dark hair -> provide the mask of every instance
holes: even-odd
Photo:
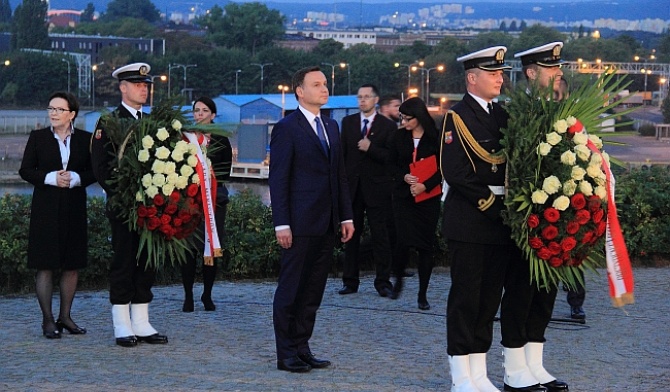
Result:
[[[49,102],[55,98],[60,98],[66,100],[68,104],[68,108],[70,111],[75,113],[73,120],[77,117],[79,110],[79,105],[78,101],[74,95],[68,92],[60,91],[53,93],[49,98]]]
[[[424,130],[425,133],[431,137],[437,137],[438,132],[435,123],[426,106],[423,100],[417,97],[413,97],[403,102],[399,109],[400,113],[404,115],[413,117],[417,119]]]
[[[195,109],[195,104],[199,102],[200,102],[207,106],[210,111],[214,114],[217,114],[217,108],[215,102],[210,98],[206,96],[202,96],[197,99],[193,102],[193,104],[192,108]]]
[[[375,96],[379,96],[379,92],[377,87],[373,84],[364,84],[360,86],[359,89],[362,88],[371,88],[373,93]]]
[[[316,66],[309,66],[311,67],[306,67],[299,70],[293,75],[292,80],[292,86],[296,100],[298,99],[297,91],[297,87],[302,86],[306,75],[311,72],[316,72],[321,71],[320,67]]]
[[[398,100],[396,101],[401,101],[401,99],[399,96],[393,95],[387,95],[382,97],[381,97],[379,101],[379,105],[380,107],[388,105],[390,105],[392,101]]]

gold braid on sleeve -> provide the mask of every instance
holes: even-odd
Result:
[[[452,120],[454,124],[456,132],[458,133],[460,142],[463,146],[466,153],[472,165],[474,171],[476,172],[476,168],[468,150],[472,150],[476,156],[485,162],[495,165],[506,163],[506,159],[504,155],[495,155],[490,153],[477,142],[463,121],[458,114],[449,109],[448,114],[452,114]]]

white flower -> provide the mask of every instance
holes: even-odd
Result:
[[[138,191],[136,194],[136,201],[141,202],[143,201],[143,195],[141,191]]]
[[[153,183],[152,175],[149,172],[142,177],[141,181],[144,188],[149,188]]]
[[[163,173],[168,175],[176,172],[176,163],[171,161],[167,161],[169,162],[166,162],[165,167]]]
[[[150,149],[154,144],[154,142],[153,138],[149,135],[144,136],[141,141],[142,143],[142,147],[145,149]]]
[[[170,157],[171,151],[167,148],[162,146],[158,148],[157,147],[155,154],[155,155],[158,159],[165,160],[169,157]]]
[[[561,187],[561,183],[559,179],[555,176],[552,175],[544,179],[542,189],[544,191],[549,195],[553,194],[557,192],[558,192]]]
[[[593,155],[592,153],[589,163],[589,165],[592,165],[601,166],[602,162],[602,158],[601,154],[594,153]]]
[[[587,173],[584,169],[579,166],[573,166],[571,173],[571,177],[573,180],[578,181],[583,180],[584,176]]]
[[[541,142],[538,147],[538,153],[543,156],[544,156],[548,155],[552,148],[552,146],[551,145],[547,143]]]
[[[603,159],[604,159],[607,165],[610,166],[610,159],[609,154],[603,151],[601,154]]]
[[[579,188],[580,192],[584,194],[586,196],[591,196],[593,193],[593,188],[591,184],[587,181],[581,181],[579,184]]]
[[[172,124],[172,128],[178,131],[181,130],[182,126],[181,122],[178,120],[173,120],[171,126]]]
[[[601,186],[605,186],[607,182],[606,175],[603,171],[601,174],[601,175],[595,178],[594,177],[594,181],[597,185]]]
[[[195,174],[191,177],[191,182],[196,184],[200,184],[200,179],[198,174],[197,173]]]
[[[578,132],[580,133],[575,133],[573,136],[573,142],[578,145],[586,145],[588,141],[588,136],[583,132]]]
[[[578,158],[583,161],[588,161],[591,155],[591,152],[589,148],[585,145],[578,145],[574,147],[575,154],[576,153]]]
[[[577,187],[577,183],[573,180],[572,179],[567,181],[563,184],[562,191],[563,189],[563,194],[567,196],[573,196],[576,191]]]
[[[188,165],[182,165],[179,171],[179,173],[183,176],[187,177],[194,173],[194,171],[192,167]]]
[[[150,198],[152,198],[157,195],[159,191],[157,187],[152,185],[145,190],[145,194]]]
[[[196,156],[192,155],[190,156],[189,156],[187,160],[187,164],[192,167],[196,167],[198,163],[198,160]]]
[[[607,199],[607,188],[604,186],[597,186],[594,190],[594,194],[598,196],[601,200],[606,201]]]
[[[166,182],[166,177],[162,174],[154,174],[154,175],[152,178],[152,182],[155,186],[159,187],[165,184]]]
[[[564,211],[569,207],[570,203],[570,199],[566,196],[562,195],[555,199],[553,203],[552,204],[553,207],[560,211]]]
[[[178,176],[178,177],[175,182],[175,186],[176,188],[181,190],[186,188],[188,184],[188,177],[186,176]]]
[[[586,170],[587,175],[592,178],[596,178],[601,177],[603,173],[599,165],[589,165]]]
[[[150,154],[148,149],[143,149],[139,151],[138,156],[138,161],[143,163],[148,161],[150,157]]]
[[[197,155],[198,151],[198,149],[196,145],[194,144],[188,144],[189,153],[192,155]]]
[[[186,153],[189,149],[189,142],[183,140],[179,140],[175,145],[174,150],[180,151],[182,153]]]
[[[553,125],[554,130],[560,134],[564,133],[566,132],[568,127],[568,122],[567,124],[566,120],[559,120]]]
[[[165,167],[165,161],[159,160],[155,160],[152,165],[152,172],[155,173],[160,174],[164,173]]]
[[[561,155],[560,159],[563,164],[571,166],[575,164],[576,162],[576,154],[571,151],[568,150]]]
[[[175,187],[173,184],[167,183],[162,186],[161,190],[164,195],[169,197],[172,193],[174,191]]]
[[[562,138],[559,134],[555,132],[552,132],[546,135],[546,140],[550,145],[554,146],[559,143],[562,139]]]
[[[172,151],[171,156],[172,160],[173,160],[176,162],[180,162],[184,160],[184,153],[176,149]]]
[[[166,178],[166,182],[169,184],[176,184],[177,181],[180,176],[175,172],[171,172],[173,173],[167,174]]]
[[[566,120],[567,124],[569,127],[575,125],[577,121],[577,119],[573,116],[568,116]]]
[[[602,139],[600,138],[596,135],[588,135],[589,140],[591,140],[595,145],[598,149],[602,149],[603,145]]]
[[[536,204],[543,204],[547,201],[548,197],[547,193],[542,190],[537,190],[532,193],[531,198],[532,202]]]
[[[162,127],[157,130],[156,136],[160,141],[164,141],[169,137],[169,133],[165,127]]]

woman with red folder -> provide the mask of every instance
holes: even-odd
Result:
[[[403,287],[403,272],[409,258],[409,249],[414,248],[418,253],[418,268],[419,282],[418,307],[422,310],[430,309],[426,294],[433,267],[433,250],[436,238],[435,232],[440,210],[440,201],[441,177],[437,169],[436,157],[439,152],[438,132],[434,121],[430,115],[424,102],[418,98],[410,98],[400,106],[401,122],[402,127],[394,133],[389,142],[389,169],[394,180],[393,196],[393,208],[397,237],[393,260],[396,279],[391,298],[397,299]]]

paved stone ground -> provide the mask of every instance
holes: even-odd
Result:
[[[425,313],[416,308],[417,278],[409,278],[406,292],[397,302],[379,297],[374,290],[371,277],[365,277],[358,294],[341,296],[336,293],[341,284],[339,279],[330,279],[317,322],[312,348],[316,355],[333,360],[333,367],[304,374],[292,374],[276,370],[271,306],[275,282],[217,282],[213,293],[218,310],[206,313],[199,302],[194,313],[181,313],[182,291],[180,286],[157,287],[151,308],[152,324],[171,339],[166,346],[141,345],[133,348],[118,347],[114,343],[109,302],[105,291],[79,293],[74,303],[73,318],[90,332],[78,337],[66,333],[61,340],[46,340],[41,334],[39,310],[35,296],[0,297],[0,391],[201,391],[448,391],[450,379],[446,357],[445,310],[450,281],[447,269],[434,273],[428,295],[432,309]],[[552,321],[547,332],[545,365],[555,375],[571,384],[571,391],[662,391],[670,389],[670,341],[669,314],[670,268],[637,268],[636,272],[636,303],[621,310],[610,305],[605,274],[588,277],[585,325]],[[502,388],[500,331],[496,322],[494,344],[488,357],[490,379]],[[569,310],[561,291],[554,314],[558,318],[567,317]]]

